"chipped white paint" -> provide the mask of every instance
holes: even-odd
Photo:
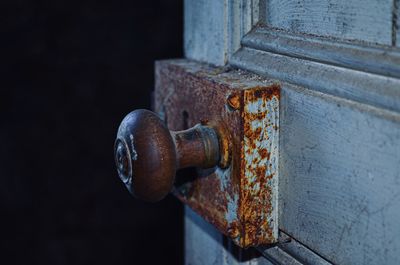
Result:
[[[230,197],[228,198],[227,211],[225,215],[226,221],[229,223],[227,224],[232,224],[233,222],[238,220],[237,211],[238,213],[237,205],[238,207],[239,200],[239,196],[236,192],[233,197],[233,198]]]
[[[134,146],[134,137],[131,133],[130,135],[131,147],[132,150],[131,151],[132,157],[130,158],[134,161],[138,160],[137,159],[137,157],[138,155]]]
[[[231,178],[232,166],[231,166],[226,169],[221,169],[220,167],[216,167],[215,174],[219,177],[220,181],[220,190],[221,190],[223,194],[225,194],[227,201],[227,210],[225,214],[225,218],[228,223],[228,224],[232,224],[233,222],[238,220],[238,206],[239,196],[237,193],[233,194],[233,198],[227,190],[228,186],[231,182]]]

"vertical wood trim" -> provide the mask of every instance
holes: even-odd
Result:
[[[259,0],[258,7],[258,19],[257,23],[266,24],[267,10],[267,1],[269,0]]]
[[[242,37],[248,33],[259,21],[260,15],[260,0],[227,0],[228,9],[228,13],[227,20],[228,18],[227,28],[229,32],[228,36],[227,59],[230,59],[232,54],[238,51],[241,46],[241,41]]]
[[[227,4],[230,0],[184,0],[184,47],[185,57],[199,61],[201,61],[216,65],[225,65],[227,58],[227,41],[229,37],[227,27]]]
[[[261,0],[184,0],[184,45],[185,57],[191,59],[208,63],[220,66],[226,64],[231,55],[241,47],[241,38],[246,34],[258,23],[260,15],[259,5]]]
[[[399,9],[399,4],[400,0],[393,0],[392,13],[392,46],[398,46],[398,41],[400,33],[399,32],[399,23],[398,19],[400,14]]]

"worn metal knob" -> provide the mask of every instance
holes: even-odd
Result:
[[[216,166],[220,160],[219,141],[217,132],[212,128],[208,126],[199,124],[187,130],[174,132],[169,130],[161,119],[153,112],[141,109],[130,113],[125,117],[120,125],[115,145],[115,158],[117,169],[119,176],[129,190],[134,196],[147,201],[157,201],[162,199],[171,191],[174,181],[176,170],[188,167],[195,167],[208,168]]]

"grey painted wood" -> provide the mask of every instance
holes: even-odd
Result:
[[[270,26],[294,32],[301,33],[352,40],[358,40],[388,45],[392,45],[392,10],[393,0],[366,0],[362,1],[356,0],[340,0],[334,1],[312,0],[301,0],[297,1],[287,0],[268,0],[266,7],[266,23]]]
[[[277,264],[289,265],[290,264],[295,264],[320,265],[331,265],[333,264],[320,256],[316,253],[310,250],[310,249],[293,238],[289,236],[282,231],[280,231],[279,239],[279,243],[275,246],[272,247],[268,246],[260,246],[256,248],[267,258]]]
[[[196,214],[187,206],[185,206],[185,264],[189,265],[190,264],[192,265],[223,264],[223,260],[224,258],[222,250],[223,236],[214,228],[203,220]]]
[[[393,24],[393,31],[394,37],[393,44],[397,46],[398,47],[400,47],[400,0],[393,0]]]
[[[227,0],[229,13],[228,18],[228,30],[229,34],[228,39],[228,60],[230,56],[240,48],[241,42],[242,37],[246,34],[258,23],[261,17],[260,11],[259,13],[260,0]]]
[[[400,264],[400,166],[400,85],[397,50],[389,49],[391,45],[399,46],[399,23],[393,14],[400,16],[399,9],[393,6],[400,0],[367,0],[362,2],[354,0],[325,1],[317,0],[277,0],[259,1],[264,12],[254,12],[254,1],[228,0],[185,0],[185,49],[187,57],[223,66],[228,59],[230,64],[283,82],[282,105],[280,177],[280,228],[306,246],[336,264]],[[223,237],[194,213],[187,212],[185,225],[187,264],[235,264],[230,252],[224,247]],[[256,30],[243,39],[244,48],[232,55],[239,47],[240,40],[254,24],[251,16],[259,18],[264,16],[268,26],[282,29],[295,33],[305,33],[301,41],[316,41],[321,50],[331,47],[340,48],[337,54],[316,58],[314,47],[309,47],[307,42],[298,42],[293,38],[281,39],[282,35],[254,37],[254,32],[260,33],[262,29]],[[277,248],[269,250],[271,255],[283,262],[287,257],[287,252]],[[348,57],[353,53],[366,46],[364,57]],[[379,54],[385,61],[376,60],[369,52]]]
[[[188,58],[220,66],[225,64],[232,54],[240,48],[240,44],[241,38],[251,30],[253,26],[257,24],[261,15],[259,12],[259,0],[184,0],[184,45],[185,57]]]
[[[225,0],[184,0],[184,45],[185,57],[218,65],[222,65],[225,64],[227,57],[227,35],[226,12],[226,4]]]
[[[241,253],[237,252],[241,250],[236,247],[236,252],[231,250],[235,247],[231,241],[224,239],[223,235],[187,206],[185,208],[185,264],[190,265],[272,265],[272,263],[263,257],[259,256],[251,259],[242,257]]]
[[[400,217],[400,90],[399,79],[389,78],[324,64],[245,48],[240,50],[233,58],[232,64],[259,74],[303,85],[300,88],[283,82],[281,115],[280,195],[280,228],[319,254],[336,264],[400,264],[400,228],[398,221]]]
[[[400,79],[392,78],[339,67],[302,59],[290,57],[278,54],[256,50],[248,48],[241,48],[232,58],[230,62],[232,66],[249,70],[258,74],[301,85],[310,89],[316,90],[360,102],[400,112]]]
[[[280,228],[334,263],[341,264],[400,264],[400,224],[400,115],[320,93],[287,85],[282,92],[281,157],[280,202],[282,206],[280,213]]]
[[[374,45],[368,45],[365,43],[362,45],[351,42],[338,41],[334,41],[324,38],[313,36],[307,36],[285,32],[265,27],[258,27],[242,39],[242,45],[251,48],[290,56],[345,67],[362,71],[374,73],[394,77],[400,77],[400,50],[395,47],[385,47]]]
[[[273,247],[266,249],[268,250],[263,251],[263,255],[270,260],[275,264],[284,265],[301,265],[305,264],[295,259],[289,254],[277,246],[273,246]]]
[[[237,265],[298,265],[302,264],[317,265],[329,265],[331,264],[306,247],[282,232],[280,234],[280,243],[274,247],[260,246],[257,251],[264,256],[257,254],[256,249],[244,250],[234,245],[232,241],[226,238],[211,225],[193,211],[187,206],[185,206],[185,264],[202,265],[216,264]]]

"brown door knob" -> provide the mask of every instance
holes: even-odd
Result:
[[[212,128],[208,126],[199,124],[187,130],[181,131],[169,131],[163,121],[153,112],[141,109],[129,113],[123,120],[120,125],[115,145],[115,158],[117,169],[119,176],[129,190],[135,197],[148,201],[154,202],[162,199],[171,191],[174,181],[176,170],[188,167],[195,167],[208,168],[216,166],[220,160],[219,141],[217,132]]]

